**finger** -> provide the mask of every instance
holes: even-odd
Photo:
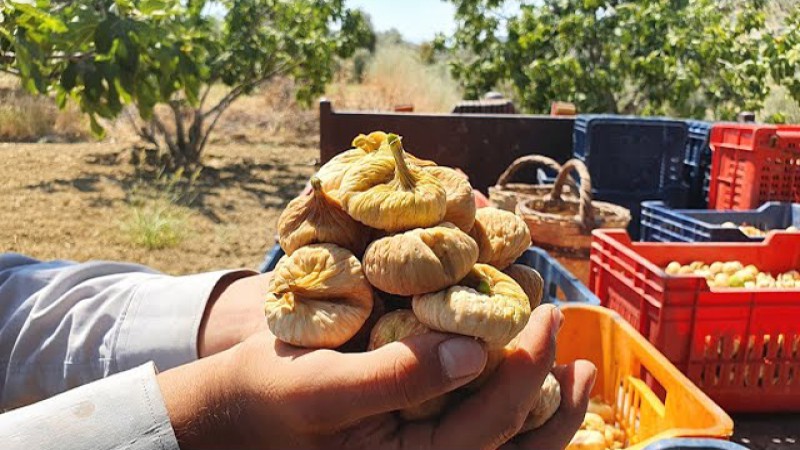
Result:
[[[322,377],[321,384],[338,388],[321,390],[313,397],[314,409],[328,412],[340,424],[348,423],[365,417],[411,407],[453,390],[467,383],[479,375],[486,363],[486,352],[481,343],[473,338],[436,333],[429,333],[389,344],[370,352],[351,354],[333,353]]]
[[[555,355],[555,337],[563,317],[560,311],[551,305],[544,305],[535,310],[521,335],[517,348],[508,354],[495,373],[478,392],[465,400],[452,411],[443,417],[433,437],[433,448],[496,448],[510,439],[518,432],[533,404],[547,374],[551,369]]]
[[[596,368],[590,361],[579,360],[570,364],[556,368],[552,371],[560,383],[562,399],[558,410],[543,426],[519,437],[516,441],[520,449],[556,449],[565,448],[581,425],[586,412],[589,399],[596,378]]]

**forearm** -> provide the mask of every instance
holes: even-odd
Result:
[[[238,279],[254,275],[251,271],[217,272],[177,277],[160,274],[139,265],[104,262],[73,263],[67,262],[40,262],[18,255],[0,255],[0,381],[0,409],[16,408],[151,361],[162,371],[234,345],[248,329],[255,328],[264,314],[255,313],[259,300],[253,293],[249,302],[235,294]]]
[[[99,450],[124,448],[134,450],[178,450],[178,443],[173,432],[156,380],[155,367],[151,364],[147,364],[128,371],[79,387],[35,404],[0,415],[0,441],[3,449],[77,450],[90,448]]]

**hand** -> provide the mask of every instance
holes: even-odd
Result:
[[[558,412],[543,428],[515,438],[554,359],[556,334],[563,316],[550,305],[536,308],[521,337],[519,348],[509,356],[479,391],[452,407],[437,421],[406,423],[399,421],[393,411],[417,404],[453,390],[477,377],[486,363],[486,352],[476,340],[465,337],[433,333],[387,345],[371,352],[344,354],[328,350],[306,350],[284,345],[267,332],[260,332],[230,350],[160,374],[159,381],[173,426],[182,448],[398,448],[495,449],[505,444],[512,448],[558,449],[564,447],[581,423],[594,379],[594,367],[584,361],[556,370],[562,389],[562,403]]]
[[[264,303],[265,293],[264,288],[268,283],[272,273],[254,275],[251,271],[239,271],[226,275],[218,282],[209,298],[207,307],[198,332],[198,357],[203,358],[224,351],[243,341],[256,333],[267,328],[264,318]]]

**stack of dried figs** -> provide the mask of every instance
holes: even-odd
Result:
[[[351,148],[327,162],[311,179],[312,192],[291,201],[278,221],[279,241],[286,255],[278,262],[269,285],[265,310],[269,328],[278,339],[296,346],[312,348],[343,348],[365,351],[433,330],[476,337],[484,342],[490,355],[484,373],[462,390],[461,394],[476,390],[500,364],[541,299],[543,280],[534,269],[512,263],[530,246],[530,233],[524,221],[513,213],[488,207],[476,210],[472,187],[465,176],[457,171],[414,156],[404,150],[399,136],[378,131],[356,137]],[[555,378],[549,375],[523,432],[539,426],[552,416],[560,403],[560,388]],[[443,396],[399,413],[409,421],[436,417],[453,398]],[[359,336],[369,336],[369,342],[357,343]]]

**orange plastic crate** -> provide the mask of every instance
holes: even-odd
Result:
[[[709,209],[729,209],[744,210],[755,209],[767,201],[779,201],[800,202],[800,126],[732,123],[715,124],[711,131],[709,142],[712,152],[708,205]]]
[[[614,408],[618,426],[625,431],[629,450],[641,449],[659,440],[676,437],[707,437],[728,438],[733,432],[733,422],[725,412],[694,385],[630,325],[612,310],[596,306],[564,304],[561,308],[566,318],[558,337],[557,348],[557,360],[559,364],[583,358],[594,363],[598,370],[592,396],[599,396]],[[656,380],[664,394],[661,398],[643,381],[646,377]]]
[[[800,289],[711,289],[700,276],[669,276],[662,269],[672,260],[685,264],[696,260],[705,262],[738,260],[774,274],[800,268],[800,233],[772,232],[762,243],[660,243],[632,242],[624,230],[599,230],[594,232],[590,262],[590,289],[601,299],[601,304],[619,312],[698,386],[726,410],[738,412],[778,412],[800,411]]]

